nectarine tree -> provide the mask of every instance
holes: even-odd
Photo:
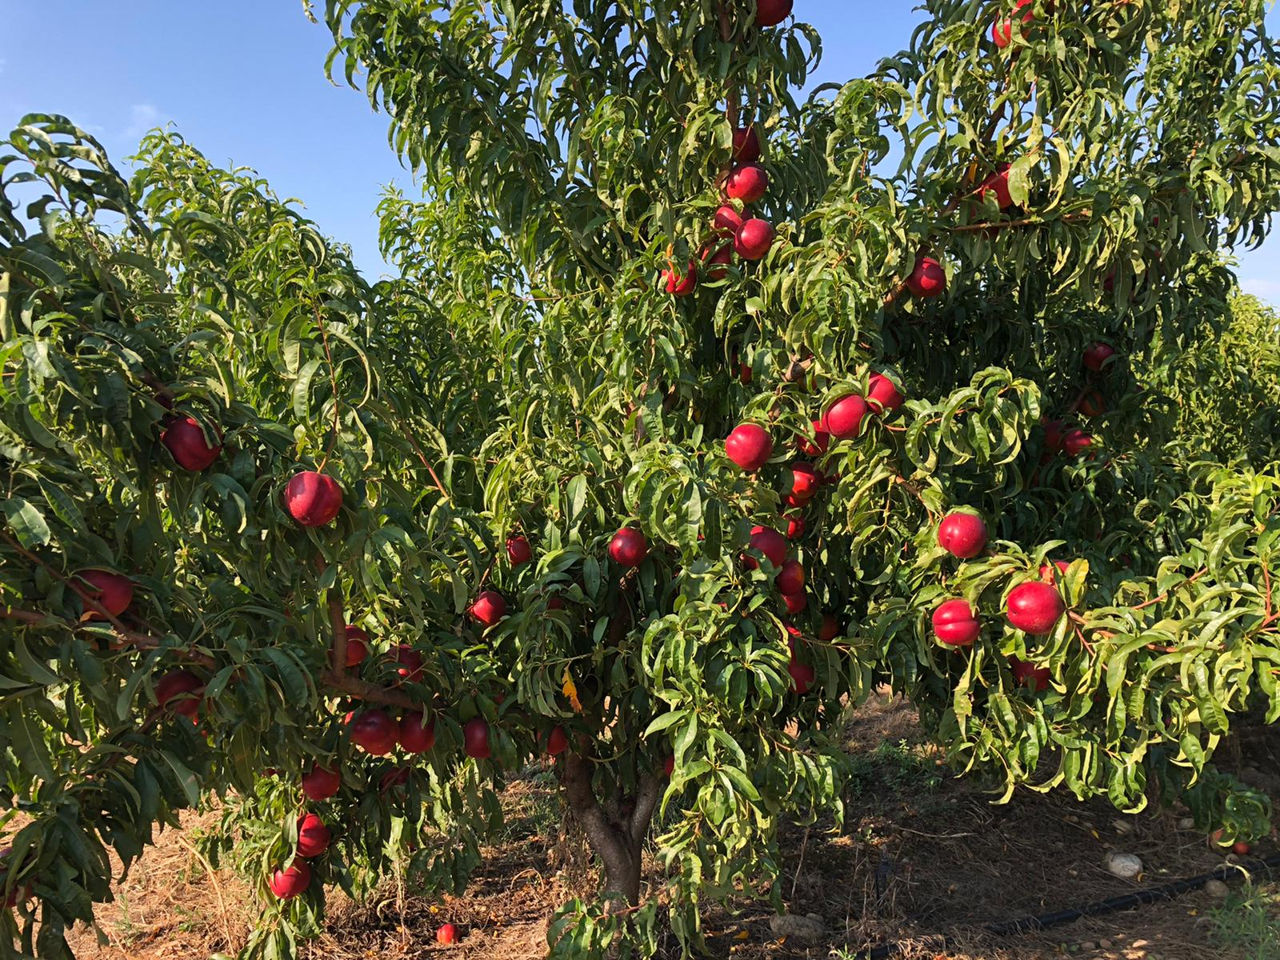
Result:
[[[700,904],[776,885],[778,819],[816,820],[841,813],[840,717],[882,681],[911,698],[957,768],[989,775],[1000,789],[1060,787],[1128,809],[1181,799],[1228,843],[1266,828],[1265,802],[1210,766],[1214,749],[1240,713],[1280,719],[1279,468],[1270,446],[1242,458],[1214,443],[1214,417],[1258,414],[1224,404],[1207,422],[1184,415],[1234,283],[1223,252],[1262,239],[1279,200],[1280,62],[1263,25],[1263,3],[931,0],[910,45],[867,77],[800,96],[820,50],[802,6],[753,0],[510,2],[327,0],[332,72],[364,86],[425,198],[388,192],[378,212],[389,278],[368,283],[348,256],[249,170],[219,170],[172,132],[147,136],[127,182],[89,135],[59,116],[27,116],[0,158],[0,693],[0,748],[12,801],[0,943],[39,957],[66,957],[64,930],[111,896],[108,847],[127,865],[178,811],[219,795],[224,819],[207,852],[246,871],[268,908],[243,955],[284,958],[320,927],[326,886],[361,894],[398,863],[413,883],[461,889],[502,816],[495,788],[533,756],[554,764],[568,814],[602,865],[601,896],[567,904],[548,932],[557,956],[651,951],[660,914],[689,951],[700,945]],[[645,844],[658,853],[669,898],[642,884]],[[982,518],[956,550],[944,517]],[[731,173],[754,163],[748,190]]]

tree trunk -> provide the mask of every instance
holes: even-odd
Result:
[[[596,797],[593,785],[593,759],[570,750],[564,756],[562,783],[569,808],[582,827],[592,849],[602,862],[604,869],[604,893],[610,894],[618,907],[639,906],[643,844],[661,793],[661,782],[650,774],[642,778],[637,795],[621,803],[611,804],[609,815]]]

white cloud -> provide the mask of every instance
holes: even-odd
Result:
[[[147,103],[132,105],[130,109],[130,121],[122,136],[129,140],[136,140],[149,130],[159,125],[161,118],[160,112],[155,105]]]
[[[1251,294],[1274,304],[1280,305],[1280,280],[1260,277],[1243,277],[1240,282],[1241,289],[1246,293]]]

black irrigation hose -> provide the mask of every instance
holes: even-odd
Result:
[[[1280,853],[1266,858],[1236,865],[1228,865],[1211,872],[1070,909],[986,925],[984,929],[990,934],[1002,938],[1034,930],[1040,930],[1074,921],[1089,916],[1097,916],[1173,898],[1202,887],[1211,880],[1226,880],[1244,870],[1258,875],[1280,867]],[[896,941],[864,950],[855,955],[856,960],[884,960],[897,954],[902,948]]]

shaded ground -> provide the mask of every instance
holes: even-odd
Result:
[[[860,709],[848,732],[860,768],[843,833],[787,830],[781,894],[791,913],[818,915],[826,936],[812,945],[774,935],[768,903],[739,903],[736,917],[719,911],[708,916],[709,943],[717,956],[738,960],[851,959],[868,944],[905,942],[907,957],[1002,960],[1071,956],[1112,960],[1280,960],[1280,886],[1232,884],[1239,891],[1224,903],[1201,890],[1170,901],[1000,941],[982,935],[986,923],[1080,905],[1214,869],[1230,861],[1167,811],[1124,817],[1104,803],[1081,804],[1068,796],[1021,793],[1009,805],[993,806],[974,782],[952,779],[920,739],[910,707],[885,696]],[[545,953],[545,926],[555,907],[581,886],[587,861],[558,840],[559,812],[552,776],[545,771],[512,785],[504,796],[510,824],[508,841],[488,851],[484,865],[464,898],[423,898],[389,888],[379,900],[361,906],[339,899],[332,906],[326,936],[307,949],[314,960],[404,960],[428,956],[530,960]],[[209,820],[184,819],[184,832],[166,831],[118,889],[119,901],[98,911],[108,943],[100,948],[89,930],[74,942],[79,960],[196,960],[241,944],[255,912],[247,889],[230,874],[209,875],[185,836]],[[1280,800],[1280,730],[1253,733],[1219,756],[1224,764]],[[1136,854],[1145,866],[1140,878],[1121,881],[1106,870],[1105,859],[1110,851]],[[435,945],[434,930],[445,921],[458,925],[464,937],[453,948]],[[1254,852],[1268,856],[1280,849],[1273,839]],[[678,957],[673,940],[662,952]]]

